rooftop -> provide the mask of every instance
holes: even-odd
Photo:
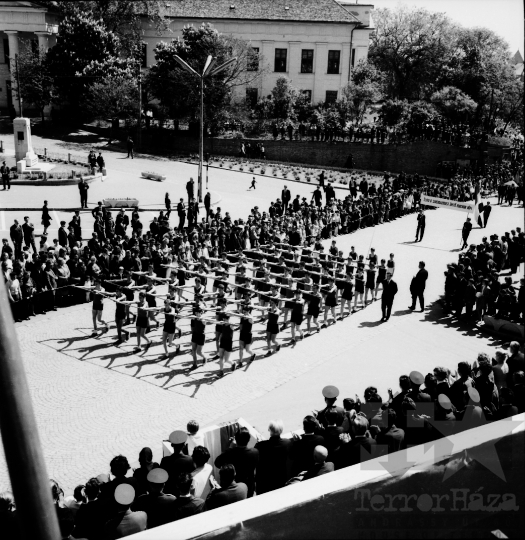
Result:
[[[165,3],[167,17],[186,17],[204,19],[243,19],[293,21],[316,22],[357,23],[358,19],[341,6],[336,0],[172,0]]]

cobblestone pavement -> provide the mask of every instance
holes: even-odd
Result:
[[[72,306],[16,326],[33,400],[49,476],[54,477],[69,494],[76,485],[108,469],[110,459],[121,452],[134,462],[143,446],[152,446],[156,459],[160,459],[161,443],[173,429],[184,426],[188,419],[194,418],[204,426],[217,420],[242,416],[265,432],[265,422],[274,416],[284,417],[289,429],[299,428],[302,415],[320,403],[319,390],[325,384],[337,384],[347,394],[361,393],[366,385],[373,382],[384,395],[388,386],[395,388],[400,369],[412,369],[416,360],[418,369],[430,369],[438,358],[441,364],[453,366],[463,354],[470,359],[477,350],[488,350],[496,343],[473,332],[449,328],[433,314],[409,313],[409,284],[420,260],[425,260],[430,276],[426,293],[427,305],[436,300],[443,290],[445,264],[457,258],[460,233],[465,214],[442,209],[428,213],[425,237],[421,243],[413,243],[416,223],[414,215],[337,239],[337,244],[346,254],[353,245],[360,254],[373,246],[381,258],[394,251],[397,265],[395,277],[400,291],[396,298],[393,317],[388,324],[380,324],[379,301],[291,347],[289,330],[280,334],[284,347],[279,353],[268,358],[262,357],[264,342],[259,338],[254,349],[260,355],[253,363],[221,379],[217,379],[218,363],[212,362],[193,372],[187,371],[191,364],[186,334],[181,340],[182,352],[167,363],[158,359],[163,351],[159,343],[160,331],[154,330],[149,334],[155,343],[147,353],[133,354],[134,339],[119,347],[115,346],[114,324],[107,333],[92,338],[91,304]],[[488,234],[501,233],[523,222],[522,209],[495,207],[487,230],[474,229],[471,236],[473,243]],[[10,485],[4,458],[0,454],[0,491]],[[106,301],[104,314],[109,322],[113,320],[113,304]],[[208,355],[214,351],[214,343],[208,340],[204,350]],[[211,339],[213,329],[209,328],[207,335]]]

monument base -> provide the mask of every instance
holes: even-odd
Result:
[[[31,151],[32,152],[27,152],[25,158],[26,166],[29,167],[34,167],[38,162],[38,157],[35,153]]]

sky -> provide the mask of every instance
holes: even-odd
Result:
[[[403,4],[409,7],[425,8],[429,11],[446,13],[451,19],[465,27],[487,27],[505,39],[509,44],[510,49],[513,54],[519,49],[524,58],[524,13],[523,0],[402,0],[358,0],[357,3],[364,4],[372,4],[376,8],[394,8],[399,4]]]

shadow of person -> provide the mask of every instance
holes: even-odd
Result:
[[[369,328],[376,327],[380,325],[385,321],[382,320],[378,320],[380,321],[368,322],[361,322],[359,326],[361,328]]]
[[[413,310],[407,309],[403,310],[399,310],[392,313],[392,316],[401,316],[409,314],[413,312]]]

